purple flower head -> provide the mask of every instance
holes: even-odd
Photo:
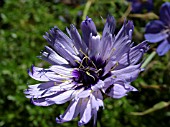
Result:
[[[140,13],[143,9],[147,9],[147,11],[151,11],[153,8],[153,4],[152,0],[126,0],[132,3],[132,12],[136,13]]]
[[[157,52],[159,56],[161,56],[168,52],[170,49],[170,2],[167,2],[163,4],[160,9],[160,19],[158,20],[154,20],[150,22],[146,25],[145,37],[149,42],[154,43],[161,42],[157,49]]]
[[[106,95],[117,99],[126,96],[128,92],[132,91],[136,91],[138,90],[129,84],[136,79],[141,71],[141,65],[140,60],[144,53],[148,50],[148,46],[146,41],[141,43],[136,46],[132,46],[133,43],[131,42],[133,29],[133,23],[130,21],[126,22],[126,20],[117,35],[114,35],[115,25],[115,20],[112,16],[108,16],[103,30],[102,37],[97,34],[96,27],[92,19],[87,17],[81,24],[82,38],[73,24],[67,31],[69,37],[65,34],[57,27],[52,28],[44,37],[46,39],[50,46],[46,46],[40,58],[52,64],[49,68],[41,68],[33,66],[28,72],[31,77],[39,81],[43,82],[38,84],[33,85],[29,85],[29,88],[25,91],[26,97],[31,99],[33,104],[40,106],[48,106],[54,104],[62,104],[66,102],[70,101],[70,104],[66,110],[64,114],[60,115],[60,117],[56,118],[57,123],[61,123],[69,121],[75,118],[79,115],[81,120],[78,123],[79,126],[86,124],[93,118],[95,123],[97,116],[97,112],[100,107],[104,107],[103,100],[103,95],[106,94]]]

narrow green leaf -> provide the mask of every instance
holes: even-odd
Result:
[[[164,108],[170,105],[170,102],[162,102],[164,101],[160,102],[154,105],[153,107],[146,110],[142,112],[132,112],[129,114],[133,115],[137,115],[140,116],[148,114],[153,112]]]

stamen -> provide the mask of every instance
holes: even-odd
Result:
[[[65,78],[72,78],[73,76],[64,75],[57,73],[56,74],[58,75]],[[71,72],[70,73],[71,75]]]
[[[54,82],[54,85],[57,86],[57,84],[58,83]]]
[[[110,55],[107,59],[108,62],[112,56],[113,52],[117,49],[116,48],[112,48]]]
[[[112,72],[119,64],[117,61],[116,63],[111,69]]]
[[[73,49],[77,56],[79,55],[79,54],[75,46],[76,45],[73,45]]]
[[[80,47],[79,51],[85,56],[87,56],[81,49]]]
[[[82,64],[82,62],[80,62],[77,60],[74,61],[79,64],[79,67],[78,67],[80,70],[81,66],[84,68],[85,68]]]
[[[84,52],[80,49],[79,51],[85,56],[82,61],[86,58],[90,61],[95,68],[96,70],[97,68],[95,64]],[[87,62],[89,61],[86,61],[86,64],[89,64]]]
[[[93,84],[97,82],[102,72],[101,64],[100,63],[100,68],[94,63],[97,63],[97,61],[93,61],[89,56],[80,49],[79,52],[83,55],[83,59],[82,57],[81,61],[75,60],[76,63],[78,63],[78,67],[77,68],[79,74],[79,78],[78,76],[74,81],[78,83],[82,83],[84,85],[82,86],[87,86],[91,84]],[[86,79],[89,78],[89,80]]]
[[[101,68],[96,71],[94,72],[99,73],[97,72],[102,71],[102,68]]]
[[[87,58],[86,56],[82,59],[81,64],[83,64],[83,62],[86,58],[86,63],[88,66],[88,60],[87,62],[88,58],[88,56]]]
[[[99,72],[102,71],[102,68],[101,68],[96,71],[94,72],[97,73],[98,77],[99,76]]]
[[[86,74],[94,79],[95,82],[95,77],[92,75],[87,71],[86,70]]]

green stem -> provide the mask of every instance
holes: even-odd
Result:
[[[120,19],[119,20],[118,22],[122,22],[120,23],[124,22],[124,21],[130,13],[131,11],[131,5],[130,3],[127,9]]]
[[[89,9],[91,5],[94,1],[95,0],[88,0],[85,6],[83,13],[82,20],[85,20],[88,13]]]
[[[156,54],[156,52],[154,50],[144,62],[141,67],[141,68],[145,68],[150,62]]]

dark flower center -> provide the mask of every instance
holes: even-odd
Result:
[[[74,70],[73,74],[75,75],[74,80],[75,81],[79,83],[81,83],[85,86],[88,86],[92,84],[96,84],[102,75],[103,73],[103,67],[106,65],[101,61],[103,60],[97,60],[94,58],[90,58],[92,59],[88,58],[90,57],[84,56],[81,62],[78,62],[78,69],[76,70]]]

